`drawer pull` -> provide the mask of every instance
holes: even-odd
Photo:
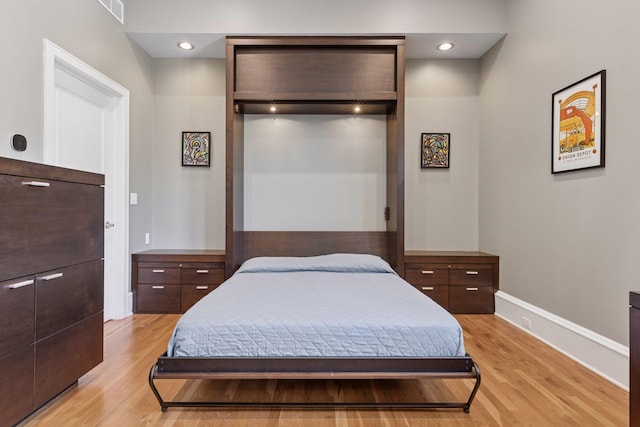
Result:
[[[434,271],[432,270],[422,270],[421,273],[424,274],[434,274]]]
[[[8,288],[11,289],[16,289],[28,286],[34,284],[34,280],[26,280],[24,281],[19,282],[9,285]]]
[[[159,285],[152,286],[152,289],[160,289],[160,290],[165,288],[165,286],[160,285]]]
[[[466,290],[469,291],[477,291],[480,289],[476,287],[467,287]]]
[[[166,271],[163,269],[153,269],[152,272],[155,273],[163,273]]]
[[[208,286],[197,286],[196,289],[199,290],[207,290],[208,288]]]
[[[466,274],[469,275],[477,275],[480,273],[477,271],[466,271]]]
[[[434,287],[422,287],[421,289],[424,291],[433,291],[434,289]]]
[[[209,272],[209,270],[197,270],[196,273],[201,274],[208,274]]]
[[[24,181],[20,184],[27,186],[38,187],[50,187],[50,183],[46,182],[38,181]]]
[[[55,273],[46,276],[42,276],[41,279],[41,280],[48,281],[53,280],[58,278],[63,277],[63,273]]]

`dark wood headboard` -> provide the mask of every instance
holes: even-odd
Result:
[[[368,232],[346,231],[325,232],[321,231],[247,231],[242,233],[242,255],[238,260],[239,264],[250,258],[258,256],[310,256],[334,253],[365,253],[377,255],[390,262],[388,242],[388,232]]]

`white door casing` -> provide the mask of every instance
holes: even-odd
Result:
[[[132,312],[132,301],[129,285],[130,269],[129,248],[128,165],[129,139],[129,91],[48,40],[44,41],[44,163],[105,174],[105,224],[116,224],[105,228],[105,320],[124,318]]]

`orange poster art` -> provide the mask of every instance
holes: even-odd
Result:
[[[553,94],[553,116],[552,173],[562,172],[579,169],[604,166],[604,94],[605,72],[604,70]]]

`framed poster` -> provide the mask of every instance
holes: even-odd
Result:
[[[182,166],[210,166],[210,132],[182,132]]]
[[[421,138],[421,168],[449,168],[450,140],[450,133],[422,133]]]
[[[571,85],[554,93],[552,97],[552,174],[588,168],[604,167],[605,163],[605,83],[606,71],[602,70]]]

